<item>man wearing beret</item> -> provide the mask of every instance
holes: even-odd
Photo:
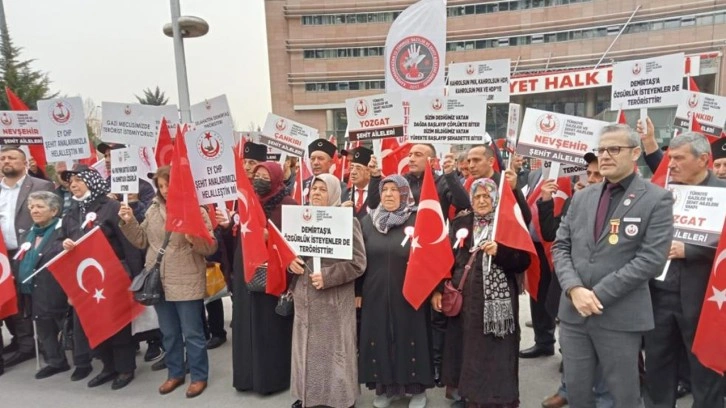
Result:
[[[308,145],[309,158],[313,175],[303,181],[303,205],[308,205],[308,199],[307,194],[309,191],[310,185],[313,179],[320,174],[329,173],[333,163],[333,158],[337,150],[337,146],[325,139],[320,138],[314,141]],[[341,182],[341,196],[343,197],[347,195],[347,186]]]
[[[248,178],[252,180],[253,176],[253,172],[256,166],[260,163],[267,161],[267,146],[249,141],[247,141],[244,146],[244,168]]]
[[[350,179],[352,186],[348,194],[344,195],[342,206],[347,207],[353,207],[354,211],[354,215],[359,221],[368,214],[368,186],[370,179],[370,171],[369,164],[373,155],[373,151],[365,147],[359,147],[346,153],[350,163]]]
[[[723,137],[711,144],[711,149],[713,161],[713,171],[716,176],[720,179],[726,179],[726,137]]]

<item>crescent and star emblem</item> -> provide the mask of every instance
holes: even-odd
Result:
[[[64,106],[63,102],[58,102],[53,110],[52,108],[51,114],[53,118],[57,123],[62,124],[66,123],[70,120],[71,116],[70,112],[67,107]]]
[[[430,210],[434,212],[438,217],[441,222],[441,233],[437,240],[430,243],[432,245],[439,243],[446,239],[447,239],[448,235],[446,227],[446,223],[443,217],[441,210],[440,202],[430,199],[420,201],[418,208],[418,212],[420,213],[424,210]],[[418,242],[418,236],[414,236],[411,243],[412,252],[415,251],[415,248],[421,248],[421,246]]]
[[[102,283],[105,279],[105,273],[103,268],[97,260],[93,258],[87,258],[82,261],[79,264],[76,271],[77,277],[77,282],[80,289],[87,293],[90,293],[85,287],[83,283],[83,275],[88,267],[93,267],[97,269],[101,277]],[[102,299],[106,299],[103,293],[103,288],[99,289],[95,289],[95,293],[92,297],[96,299],[97,305]]]
[[[247,219],[243,222],[241,222],[241,217],[236,220],[240,226],[240,232],[244,238],[247,233],[252,231],[248,227],[250,221],[249,212],[249,205],[248,200],[246,196],[242,191],[238,190],[237,196],[241,204],[245,206],[245,211],[248,215]],[[238,217],[241,213],[241,207],[240,212],[234,216]]]
[[[207,141],[207,145],[202,147],[201,151],[205,156],[210,157],[214,157],[220,152],[221,146],[218,140],[214,139],[214,146],[212,143],[213,136],[208,132],[206,132],[204,137]]]

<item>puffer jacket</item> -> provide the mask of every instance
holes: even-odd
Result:
[[[212,244],[200,239],[195,240],[194,245],[189,242],[183,234],[172,233],[161,264],[161,276],[165,299],[169,301],[183,301],[204,299],[206,291],[206,264],[205,257],[214,253],[218,247],[215,239]],[[130,242],[138,248],[147,249],[145,267],[150,268],[154,265],[159,250],[163,243],[165,235],[166,205],[157,197],[146,212],[145,219],[140,225],[133,216],[127,223],[121,220],[119,225],[123,233]],[[199,208],[209,233],[213,238],[211,223],[207,212]]]

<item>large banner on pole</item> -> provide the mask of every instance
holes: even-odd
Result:
[[[502,59],[500,60],[482,61],[467,63],[454,63],[449,65],[448,78],[448,96],[475,95],[485,95],[487,103],[509,103],[510,99],[510,67],[511,63],[510,59]]]
[[[79,97],[38,100],[38,123],[43,141],[46,157],[49,162],[56,162],[90,158],[92,154],[90,147],[83,106],[83,100]]]
[[[402,137],[404,130],[404,121],[403,104],[400,94],[383,94],[358,98],[346,99],[346,110],[348,122],[348,131],[349,139],[353,141],[360,141],[390,137]]]
[[[674,201],[673,211],[675,232],[674,239],[685,243],[716,248],[718,243],[726,215],[726,188],[672,184],[667,187],[673,193]]]
[[[613,77],[611,99],[611,110],[618,110],[637,109],[655,107],[677,106],[681,100],[681,90],[684,74],[683,70],[685,58],[683,53],[669,55],[646,59],[619,62],[613,65]]]
[[[408,131],[409,142],[416,143],[461,144],[480,144],[485,142],[487,138],[486,125],[486,104],[485,97],[481,96],[437,97],[428,96],[418,96],[410,100],[410,119]]]
[[[282,205],[282,232],[286,240],[299,256],[307,256],[325,258],[352,260],[353,218],[352,207],[323,207]]]

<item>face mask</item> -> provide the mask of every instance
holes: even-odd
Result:
[[[261,196],[264,196],[270,193],[271,189],[271,181],[260,179],[254,179],[253,182],[253,187],[256,193]]]

